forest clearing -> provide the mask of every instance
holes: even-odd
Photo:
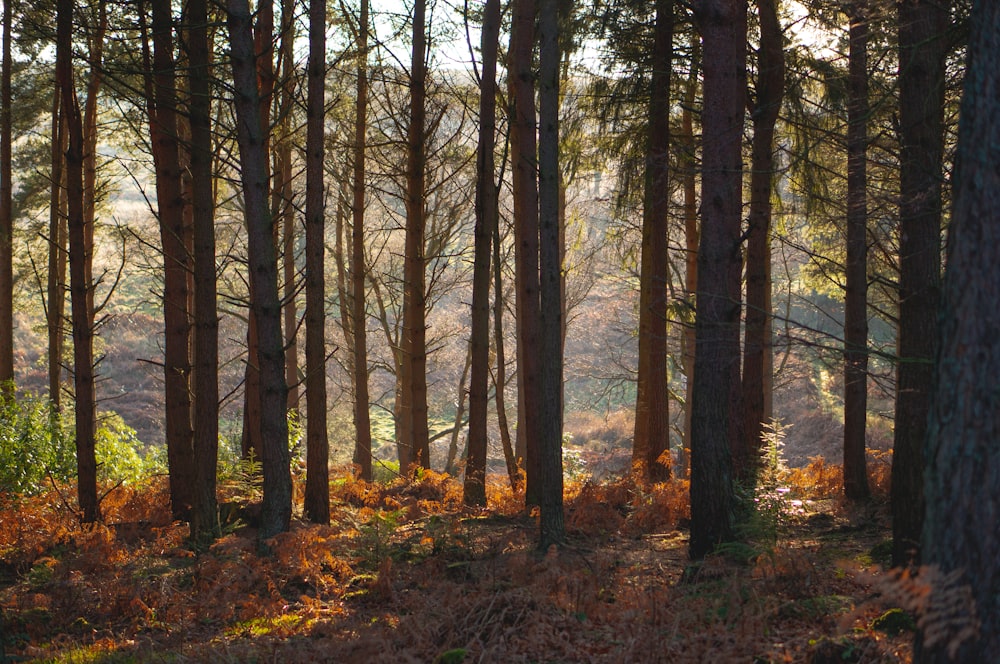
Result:
[[[54,492],[2,506],[6,514],[0,533],[4,661],[77,662],[556,662],[909,662],[921,585],[885,575],[891,546],[885,487],[887,466],[876,466],[875,500],[861,507],[839,499],[840,470],[817,459],[804,469],[783,472],[758,492],[757,508],[743,539],[694,565],[687,556],[687,482],[676,481],[644,488],[625,478],[599,484],[583,481],[567,485],[567,546],[541,555],[535,549],[537,519],[525,517],[510,488],[490,484],[490,510],[463,508],[459,483],[431,470],[418,479],[369,484],[335,475],[330,526],[295,521],[290,530],[258,547],[254,528],[245,521],[253,487],[239,482],[223,482],[226,535],[197,557],[187,545],[188,526],[170,520],[164,480],[110,490],[103,502],[107,522],[82,528]]]

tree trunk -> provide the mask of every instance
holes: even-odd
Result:
[[[426,152],[425,136],[426,60],[427,54],[425,18],[427,0],[416,0],[414,4],[410,88],[410,113],[407,144],[406,187],[406,234],[404,256],[404,294],[402,348],[403,371],[401,413],[404,426],[401,434],[403,445],[408,445],[412,456],[410,462],[425,468],[430,468],[427,411],[426,360],[425,226],[426,222],[425,189]]]
[[[354,165],[352,190],[353,200],[353,229],[350,268],[352,293],[351,324],[353,336],[353,369],[355,442],[354,459],[361,479],[372,481],[372,439],[369,406],[369,386],[368,382],[366,282],[367,272],[364,251],[365,185],[368,87],[367,77],[369,17],[368,0],[361,0],[361,6],[358,35],[359,39],[358,72],[355,117]]]
[[[849,7],[850,32],[848,126],[848,166],[846,272],[844,339],[844,447],[843,468],[845,497],[852,500],[866,499],[869,495],[866,462],[867,372],[868,365],[867,284],[867,223],[866,170],[867,125],[869,112],[868,95],[867,48],[869,30],[867,2],[863,0]]]
[[[539,4],[539,129],[538,150],[540,314],[541,341],[539,348],[542,354],[540,368],[541,405],[538,450],[541,473],[539,550],[546,551],[551,545],[561,545],[565,540],[563,500],[562,436],[563,414],[563,333],[562,270],[560,245],[559,94],[559,65],[560,61],[558,0],[541,0]]]
[[[326,45],[326,0],[311,0],[309,6],[309,42],[306,157],[306,330],[307,478],[304,508],[307,518],[316,523],[330,523],[329,480],[329,447],[327,425],[326,353],[325,344],[325,272],[324,241],[325,227],[324,200],[324,124]]]
[[[56,73],[67,124],[68,143],[66,158],[69,251],[74,352],[75,426],[78,477],[78,499],[84,523],[94,523],[101,517],[97,492],[95,443],[96,433],[96,405],[93,363],[93,332],[89,293],[91,286],[87,279],[86,265],[88,261],[84,214],[83,124],[74,84],[72,66],[72,23],[74,3],[70,0],[59,0],[57,7]]]
[[[541,495],[538,444],[540,439],[541,415],[539,410],[541,401],[540,370],[539,238],[538,163],[536,152],[536,118],[534,96],[533,54],[536,0],[513,0],[509,55],[509,83],[513,116],[510,120],[515,256],[515,319],[517,344],[518,418],[517,422],[518,454],[523,458],[526,474],[525,505],[538,505]]]
[[[502,272],[500,222],[499,213],[493,218],[492,237],[492,259],[494,300],[493,307],[493,327],[496,368],[494,376],[494,384],[498,426],[510,487],[515,492],[521,488],[520,474],[508,423],[505,395],[506,385],[506,360],[503,319],[505,307]]]
[[[669,157],[670,137],[669,126],[670,76],[673,30],[673,0],[657,0],[655,4],[655,22],[646,152],[640,269],[640,285],[637,392],[632,457],[633,472],[644,482],[664,481],[670,477],[670,464],[662,458],[669,449],[670,432],[667,369],[667,303],[668,269]]]
[[[300,399],[297,334],[299,322],[296,301],[297,285],[295,215],[293,183],[292,145],[293,141],[292,112],[294,102],[295,70],[293,45],[296,37],[293,1],[284,0],[282,4],[280,36],[281,43],[280,50],[281,76],[278,102],[278,121],[282,129],[280,142],[275,149],[276,171],[273,186],[276,210],[282,233],[283,295],[284,304],[283,315],[285,346],[285,372],[288,389],[288,409],[290,414],[298,414]]]
[[[937,338],[936,325],[940,295],[940,264],[942,209],[941,199],[945,57],[948,45],[944,35],[949,19],[947,0],[912,0],[899,3],[900,241],[899,319],[897,389],[892,474],[893,564],[900,565],[919,561],[919,543],[924,509],[922,492],[924,468],[922,447],[925,438],[932,374],[932,360]]]
[[[12,396],[14,375],[13,360],[13,234],[12,140],[11,83],[12,69],[11,38],[13,9],[11,0],[5,0],[3,12],[3,27],[2,64],[0,68],[0,397]]]
[[[254,53],[249,8],[246,0],[230,0],[228,4],[228,24],[230,37],[242,186],[248,234],[250,284],[253,295],[250,308],[257,318],[259,349],[261,430],[263,442],[263,505],[259,538],[266,539],[287,530],[290,522],[292,490],[289,464],[288,431],[286,414],[287,388],[285,384],[281,321],[281,307],[277,286],[277,267],[271,219],[267,203],[268,185],[267,150],[260,111],[260,95],[254,69]]]
[[[94,296],[95,292],[92,266],[97,198],[97,158],[98,98],[103,79],[104,70],[103,59],[104,45],[107,23],[106,0],[99,0],[97,7],[98,14],[97,27],[91,36],[88,50],[90,58],[89,62],[90,68],[87,86],[87,94],[82,121],[83,141],[83,178],[84,196],[83,203],[84,225],[84,236],[87,248],[84,268],[87,283],[91,285],[87,294],[92,328],[95,311]]]
[[[463,428],[463,420],[465,416],[467,391],[466,386],[471,367],[472,348],[470,343],[457,387],[457,397],[456,410],[444,470],[446,474],[456,476],[458,469],[458,442]],[[467,436],[466,445],[466,450],[463,460],[467,461],[469,456],[469,436]],[[468,464],[465,463],[466,481],[468,480]],[[468,494],[463,489],[464,495]]]
[[[704,90],[702,120],[702,222],[698,261],[698,288],[696,308],[696,364],[692,400],[691,481],[691,521],[690,556],[696,560],[704,556],[720,543],[732,539],[734,522],[733,485],[730,451],[734,422],[732,401],[738,387],[740,360],[740,315],[742,142],[746,87],[746,2],[739,0],[717,0],[702,2],[697,12],[703,40]]]
[[[480,120],[477,153],[473,282],[470,346],[471,374],[469,389],[469,442],[464,487],[464,502],[468,505],[486,505],[485,485],[488,444],[487,417],[488,411],[489,345],[489,304],[491,245],[492,230],[499,216],[495,169],[496,101],[496,74],[501,11],[499,0],[486,0],[481,36],[482,68],[479,111]]]
[[[216,495],[218,452],[219,389],[218,380],[218,319],[216,273],[216,245],[214,223],[213,159],[211,121],[211,52],[209,48],[207,0],[189,0],[187,6],[190,29],[189,35],[191,156],[190,161],[193,216],[195,292],[194,379],[195,392],[194,409],[196,426],[194,431],[193,448],[195,464],[195,479],[191,525],[192,540],[201,544],[221,536]]]
[[[742,391],[743,425],[742,442],[734,458],[735,475],[751,483],[759,466],[762,443],[763,424],[767,421],[765,411],[765,379],[766,359],[771,343],[769,332],[771,282],[770,277],[772,198],[774,178],[774,141],[775,127],[784,91],[784,63],[782,43],[783,38],[777,12],[777,0],[757,0],[761,34],[758,55],[758,75],[753,120],[752,156],[746,263],[746,305]]]
[[[914,662],[993,662],[1000,651],[1000,531],[997,527],[997,498],[1000,494],[1000,393],[997,389],[997,377],[1000,373],[1000,308],[1000,173],[997,169],[996,149],[1000,141],[1000,3],[981,1],[974,3],[969,24],[971,32],[959,131],[957,162],[953,177],[954,203],[948,243],[947,270],[943,286],[941,327],[926,446],[926,520],[922,540],[925,562],[946,574],[959,575],[953,584],[931,589],[931,607],[939,608],[936,598],[959,598],[957,614],[946,614],[936,643],[930,643],[930,628],[919,634]],[[957,631],[978,626],[963,643]]]
[[[164,274],[163,308],[164,324],[164,382],[165,427],[172,512],[175,519],[188,519],[193,501],[194,466],[191,392],[189,382],[191,363],[188,276],[191,270],[190,257],[184,242],[184,200],[181,185],[182,172],[179,155],[176,88],[173,49],[171,6],[169,0],[152,0],[152,21],[151,28],[153,47],[152,66],[147,68],[147,106],[153,157]],[[145,9],[140,6],[140,25],[144,33]],[[144,43],[144,52],[148,54],[148,46]]]
[[[690,69],[685,86],[685,97],[682,109],[682,142],[684,147],[683,174],[683,209],[685,233],[685,297],[693,312],[697,291],[697,262],[700,233],[698,221],[697,192],[697,145],[693,125],[694,107],[698,85],[698,71],[700,63],[700,38],[697,34],[692,36]],[[682,335],[683,353],[683,365],[686,379],[684,413],[684,439],[679,461],[678,476],[684,477],[689,475],[689,458],[691,446],[691,427],[692,401],[695,367],[695,329],[693,324],[689,323],[684,326]]]
[[[62,193],[64,185],[63,155],[66,149],[66,137],[64,115],[61,109],[60,97],[61,91],[57,88],[53,96],[52,111],[52,130],[48,258],[47,289],[48,373],[49,384],[48,393],[53,415],[61,413],[62,393],[62,358],[64,343],[65,288],[66,268],[66,223],[62,208],[66,201]]]

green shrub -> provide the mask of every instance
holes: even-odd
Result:
[[[134,429],[126,424],[118,413],[110,412],[101,414],[95,439],[98,468],[98,481],[106,483],[134,483],[145,477],[164,469],[163,460],[153,453],[142,453],[143,446]]]
[[[58,480],[65,480],[75,474],[75,450],[72,437],[65,430],[59,417],[53,415],[48,401],[31,394],[18,394],[14,399],[0,399],[0,492],[18,494],[32,494],[41,491],[48,474]]]

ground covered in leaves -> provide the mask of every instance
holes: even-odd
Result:
[[[817,460],[807,468],[786,474],[757,491],[743,540],[694,566],[687,558],[687,486],[683,480],[644,488],[625,478],[605,483],[570,482],[565,496],[569,543],[561,550],[535,552],[536,518],[523,515],[518,497],[499,485],[490,487],[488,511],[462,508],[460,484],[446,476],[427,471],[418,479],[371,485],[342,477],[332,482],[333,518],[330,527],[295,521],[291,531],[260,545],[253,527],[256,490],[251,481],[224,486],[226,534],[206,552],[196,553],[187,546],[187,526],[170,520],[163,478],[142,487],[117,487],[103,498],[104,523],[84,528],[67,507],[73,496],[56,491],[32,498],[3,497],[0,507],[0,602],[2,625],[0,661],[107,662],[593,662],[909,662],[914,621],[887,599],[888,514],[882,501],[851,507],[836,498],[840,471]]]

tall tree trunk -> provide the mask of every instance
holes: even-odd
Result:
[[[947,44],[944,34],[949,21],[948,0],[907,0],[899,3],[900,173],[900,246],[899,319],[897,387],[892,474],[893,564],[898,565],[919,561],[919,544],[924,508],[922,490],[924,469],[923,452],[932,375],[932,360],[937,338],[936,324],[940,295],[942,205],[941,201],[945,60]]]
[[[427,411],[426,369],[426,350],[425,235],[426,216],[425,195],[426,141],[425,131],[426,65],[427,52],[425,19],[426,0],[416,0],[414,4],[410,88],[410,113],[407,144],[406,187],[406,234],[404,256],[404,289],[402,355],[404,373],[401,409],[403,421],[402,443],[409,446],[412,457],[409,461],[425,468],[430,468]]]
[[[732,400],[738,386],[740,361],[740,323],[742,139],[746,89],[746,0],[713,0],[702,3],[696,11],[703,39],[704,95],[702,118],[702,224],[698,260],[698,288],[696,308],[696,366],[692,399],[691,482],[691,523],[690,556],[698,560],[720,543],[732,539],[734,522],[733,483],[730,450],[734,421]]]
[[[501,9],[499,0],[487,0],[484,12],[481,36],[482,68],[479,111],[480,120],[477,157],[472,308],[470,343],[471,375],[469,389],[469,431],[468,454],[464,486],[464,502],[468,505],[486,505],[485,487],[488,443],[487,417],[488,413],[489,341],[489,302],[491,243],[492,229],[498,222],[499,214],[495,172],[496,98],[497,91],[496,76]]]
[[[533,51],[537,5],[535,0],[513,0],[508,79],[512,101],[510,128],[515,254],[515,267],[518,409],[517,427],[518,455],[523,458],[526,475],[525,499],[528,506],[538,504],[541,496],[541,472],[538,455],[541,423],[540,348],[541,341],[539,291],[539,231],[538,170],[534,92]]]
[[[353,229],[350,267],[352,293],[351,324],[353,336],[353,376],[355,441],[354,460],[361,478],[367,481],[372,480],[372,439],[369,406],[369,387],[368,383],[366,282],[367,272],[364,253],[365,187],[368,86],[368,48],[369,14],[368,0],[361,0],[361,7],[358,34],[358,71],[356,95],[353,181],[352,185],[353,205]]]
[[[84,219],[84,156],[83,123],[73,80],[72,59],[72,23],[74,4],[71,0],[59,0],[57,7],[56,71],[58,84],[62,92],[62,105],[66,117],[68,140],[66,156],[69,255],[71,279],[72,326],[74,346],[75,428],[78,477],[78,499],[84,523],[92,523],[100,519],[100,507],[97,493],[95,444],[96,440],[96,402],[93,363],[93,317],[89,292],[92,286],[87,280],[88,247]]]
[[[741,444],[734,459],[736,475],[751,482],[759,465],[762,442],[763,425],[766,421],[765,392],[771,381],[765,381],[766,358],[771,346],[769,331],[771,282],[770,278],[772,199],[774,176],[774,141],[775,127],[784,91],[784,63],[781,28],[778,17],[777,0],[757,0],[761,34],[758,55],[758,76],[753,114],[752,156],[746,263],[746,307],[742,388],[743,427]]]
[[[685,297],[693,311],[697,289],[697,261],[700,238],[697,201],[697,143],[693,127],[694,105],[697,91],[700,60],[700,37],[694,33],[691,44],[691,63],[685,87],[685,95],[682,110],[682,143],[684,147],[683,186],[683,210],[685,234]],[[684,414],[684,440],[677,474],[682,477],[688,475],[691,444],[692,401],[695,366],[695,329],[693,324],[686,324],[682,333],[683,354],[682,359],[686,380]]]
[[[147,106],[153,157],[164,274],[163,310],[164,334],[165,426],[172,512],[175,519],[188,518],[193,501],[194,466],[191,392],[189,382],[191,363],[188,276],[191,270],[190,257],[184,242],[184,200],[181,185],[182,172],[179,155],[175,67],[173,52],[173,22],[169,0],[152,0],[152,31],[153,53],[151,67],[147,67]],[[144,29],[145,9],[140,6],[140,25]],[[148,53],[148,46],[144,43],[144,52]]]
[[[300,400],[297,338],[298,320],[296,301],[297,285],[295,215],[293,183],[292,142],[292,117],[294,86],[294,41],[296,37],[293,1],[283,0],[282,4],[280,38],[281,42],[280,50],[281,76],[278,102],[278,121],[282,129],[280,142],[275,149],[275,159],[277,166],[273,186],[275,205],[282,233],[283,294],[284,304],[283,316],[285,344],[285,369],[288,388],[288,409],[290,413],[298,413]]]
[[[47,310],[49,398],[54,417],[61,413],[62,395],[62,358],[64,342],[65,288],[66,266],[66,221],[62,211],[65,200],[62,191],[64,184],[63,155],[66,149],[65,123],[60,101],[61,90],[57,88],[53,94],[51,130],[52,134],[51,161],[47,289]]]
[[[854,500],[865,499],[869,494],[866,464],[866,441],[868,344],[867,304],[867,183],[866,174],[867,126],[869,110],[868,96],[867,49],[869,30],[867,1],[863,0],[848,7],[848,17],[850,21],[848,134],[848,171],[845,318],[844,327],[844,491],[847,498]]]
[[[494,377],[495,400],[497,415],[498,427],[511,489],[515,492],[521,488],[521,481],[508,421],[505,395],[506,385],[506,358],[503,319],[505,307],[502,272],[500,222],[499,213],[493,218],[492,235],[492,261],[494,300],[493,307],[493,330],[496,367]]]
[[[540,366],[541,414],[538,444],[541,475],[539,548],[544,552],[552,545],[561,545],[565,539],[563,500],[562,436],[563,418],[563,335],[562,270],[560,246],[559,87],[559,0],[539,0],[539,128],[538,151],[540,318],[540,350],[542,354]]]
[[[640,269],[640,285],[637,392],[632,457],[633,472],[644,482],[663,481],[670,477],[670,465],[661,458],[669,449],[670,428],[667,371],[667,306],[668,266],[669,160],[670,136],[669,127],[670,77],[673,30],[673,0],[657,0],[655,4],[655,20],[647,136]]]
[[[467,389],[466,387],[471,367],[472,355],[472,348],[470,343],[463,366],[463,370],[457,385],[457,397],[456,410],[444,470],[446,474],[456,476],[458,469],[458,442],[464,428],[463,421],[465,417]],[[468,434],[466,440],[466,449],[463,458],[467,463],[470,452],[469,448],[470,442]],[[468,463],[465,464],[466,474],[465,480],[468,481]],[[469,495],[463,488],[464,496]]]
[[[13,236],[12,138],[11,85],[12,68],[11,39],[13,10],[11,0],[5,0],[3,12],[3,27],[2,64],[0,68],[0,383],[1,397],[12,396],[14,375],[13,360]]]
[[[281,321],[281,303],[278,296],[276,256],[268,203],[267,149],[260,110],[261,97],[254,69],[254,51],[248,0],[228,0],[228,15],[241,173],[248,237],[250,282],[253,295],[250,308],[257,318],[259,350],[257,358],[260,371],[260,406],[263,447],[263,503],[260,537],[266,539],[287,530],[290,522],[292,490],[289,462],[288,430],[286,414],[287,388],[285,384]]]
[[[190,28],[189,37],[189,69],[191,145],[190,160],[193,218],[194,274],[195,278],[194,307],[195,323],[194,346],[194,412],[197,425],[194,430],[193,449],[195,473],[191,527],[192,539],[203,544],[221,536],[217,505],[218,421],[219,417],[218,352],[218,322],[216,268],[216,244],[214,222],[213,158],[211,123],[211,51],[209,47],[207,0],[188,0],[187,9]]]
[[[326,43],[326,0],[311,0],[309,6],[309,53],[307,86],[306,191],[306,367],[307,431],[307,479],[304,509],[308,518],[315,523],[330,523],[329,483],[329,447],[327,425],[326,356],[325,341],[325,292],[324,138]]]
[[[997,147],[1000,143],[1000,9],[998,3],[979,0],[973,3],[964,91],[960,117],[957,160],[953,178],[954,200],[941,305],[942,315],[926,447],[926,521],[922,536],[924,561],[946,575],[958,575],[953,585],[933,589],[930,597],[962,598],[958,616],[947,614],[946,630],[936,644],[929,643],[930,629],[919,634],[914,661],[920,664],[954,662],[985,662],[995,660],[1000,648],[1000,531],[997,527],[997,498],[1000,494],[1000,393],[997,389],[997,377],[1000,373],[1000,308],[1000,173],[997,168]],[[963,644],[955,631],[977,627]],[[969,614],[973,607],[978,626]]]

